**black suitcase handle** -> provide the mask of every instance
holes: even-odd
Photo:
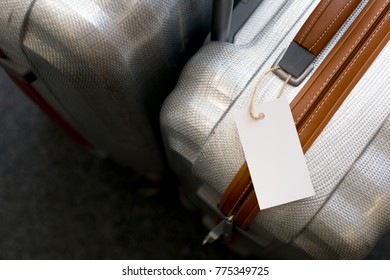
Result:
[[[250,17],[255,10],[262,1],[263,0],[242,0],[238,1],[232,0],[214,0],[213,3],[212,21],[211,34],[211,41],[223,41],[232,43],[236,34],[246,22]]]

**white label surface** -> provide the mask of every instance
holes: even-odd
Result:
[[[255,120],[250,117],[247,108],[237,111],[235,115],[235,120],[253,184],[259,205],[260,209],[264,209],[309,197],[315,195],[314,190],[294,122],[289,105],[286,99],[283,97],[273,101],[256,105],[253,106],[253,112],[257,115],[262,112],[265,116],[263,120]]]

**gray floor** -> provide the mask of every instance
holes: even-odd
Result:
[[[167,185],[159,188],[137,177],[130,171],[117,165],[109,160],[99,159],[74,143],[38,109],[0,71],[0,259],[231,259],[240,257],[229,251],[220,243],[203,247],[199,244],[207,232],[201,225],[199,216],[184,209],[178,201],[175,187]],[[368,258],[375,259],[390,259],[390,235],[381,240]]]

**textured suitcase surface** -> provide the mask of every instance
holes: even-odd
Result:
[[[315,258],[361,258],[367,254],[381,235],[390,230],[389,212],[390,208],[390,124],[389,65],[390,49],[388,43],[353,90],[312,146],[305,155],[316,193],[314,197],[261,211],[252,224],[248,232],[260,240],[264,237],[270,241],[274,238],[284,244],[289,244]],[[319,1],[273,1],[265,0],[237,35],[233,44],[213,42],[203,47],[186,66],[174,91],[165,101],[161,114],[161,123],[168,154],[173,167],[188,182],[194,182],[192,191],[198,193],[208,204],[216,206],[222,194],[244,161],[244,157],[232,115],[239,108],[248,107],[256,78],[259,74],[270,68],[281,52],[286,48]],[[255,102],[262,102],[274,99],[283,82],[275,75],[264,80]],[[367,2],[363,0],[356,11],[336,35],[315,62],[315,70]],[[297,87],[287,87],[283,94],[291,102],[302,87],[304,83]],[[265,241],[264,248],[270,244]]]
[[[123,0],[116,1],[98,0],[79,1],[71,0],[50,1],[46,0],[4,0],[0,12],[0,47],[9,58],[21,65],[30,69],[40,79],[34,85],[52,107],[98,149],[108,153],[121,162],[130,166],[143,173],[149,172],[156,173],[162,170],[161,156],[155,138],[159,108],[164,97],[170,91],[178,71],[180,61],[189,45],[193,45],[192,38],[206,34],[210,24],[211,3],[207,0],[193,0],[189,1],[169,0],[158,1],[150,0],[143,1]]]

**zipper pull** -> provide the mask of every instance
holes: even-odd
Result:
[[[212,243],[216,240],[223,235],[224,239],[224,240],[229,241],[231,238],[232,231],[233,225],[233,220],[234,216],[229,216],[231,217],[227,217],[224,219],[213,228],[207,235],[204,239],[202,244],[204,245],[207,243]]]

